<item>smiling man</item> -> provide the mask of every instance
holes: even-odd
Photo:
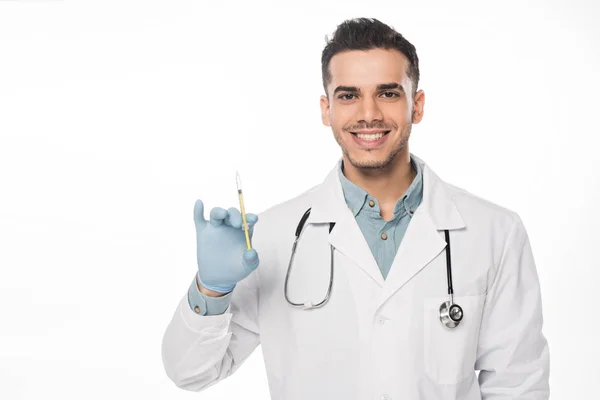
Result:
[[[422,120],[425,97],[423,91],[416,92],[419,76],[417,55],[408,42],[398,40],[395,48],[365,48],[374,44],[359,42],[363,31],[349,24],[339,30],[335,35],[344,36],[355,43],[353,51],[342,51],[331,57],[338,50],[334,44],[324,51],[324,84],[327,95],[321,97],[322,120],[325,125],[331,126],[336,140],[343,152],[345,176],[378,200],[383,219],[392,218],[394,206],[417,175],[411,167],[408,144],[413,122],[418,123]],[[411,59],[406,56],[399,49],[405,52]]]
[[[333,399],[354,400],[376,399],[444,400],[545,400],[549,398],[549,346],[542,332],[543,319],[540,284],[527,232],[519,214],[443,181],[425,162],[408,150],[412,125],[422,121],[425,101],[424,91],[418,89],[419,63],[414,46],[391,27],[375,19],[360,18],[342,22],[323,51],[321,63],[325,94],[320,98],[322,122],[330,127],[343,153],[322,183],[292,199],[257,214],[246,214],[253,249],[247,249],[240,210],[214,207],[207,222],[202,201],[197,199],[194,209],[197,245],[197,271],[163,335],[162,356],[167,375],[183,390],[202,391],[236,372],[261,343],[271,398],[279,400]]]

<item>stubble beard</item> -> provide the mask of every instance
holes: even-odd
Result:
[[[344,145],[339,134],[334,131],[334,137],[341,148],[343,153],[349,161],[352,166],[358,169],[367,169],[369,170],[384,169],[393,162],[397,154],[406,148],[409,140],[412,128],[412,123],[408,122],[401,131],[401,140],[396,146],[392,148],[383,160],[354,160]],[[346,134],[352,134],[348,132],[342,131]],[[369,152],[366,148],[364,151]]]

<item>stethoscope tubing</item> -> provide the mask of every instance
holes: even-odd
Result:
[[[459,305],[454,303],[454,296],[451,261],[451,254],[449,230],[445,229],[445,233],[446,249],[445,247],[448,291],[450,301],[442,303],[440,307],[440,320],[445,327],[449,328],[455,328],[461,321],[463,317],[463,310]],[[284,284],[284,295],[286,300],[290,305],[308,310],[324,306],[328,301],[332,291],[334,267],[333,254],[334,248],[330,244],[330,276],[328,290],[323,300],[316,304],[309,301],[302,303],[293,302],[289,299],[287,290],[290,273],[296,251],[297,245],[306,221],[310,215],[311,207],[304,214],[300,220],[295,233],[295,239],[292,246],[292,250]],[[331,222],[329,229],[330,234],[336,222]]]

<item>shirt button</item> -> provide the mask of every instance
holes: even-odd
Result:
[[[414,212],[414,211],[412,208],[409,210],[410,214],[413,214]]]
[[[201,311],[199,306],[197,304],[194,308],[194,310],[198,315],[200,312]]]
[[[387,234],[386,233],[382,233],[381,238],[384,240],[388,239],[387,238]]]
[[[369,206],[373,207],[375,204],[373,200],[370,200],[369,202]]]

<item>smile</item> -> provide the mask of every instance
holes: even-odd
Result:
[[[377,140],[381,138],[385,135],[389,133],[391,131],[385,131],[383,132],[382,132],[371,134],[360,133],[350,132],[354,135],[363,140],[372,141]]]
[[[354,140],[360,147],[367,148],[372,148],[377,147],[384,143],[387,139],[388,133],[391,131],[382,131],[374,133],[365,133],[351,132]]]

